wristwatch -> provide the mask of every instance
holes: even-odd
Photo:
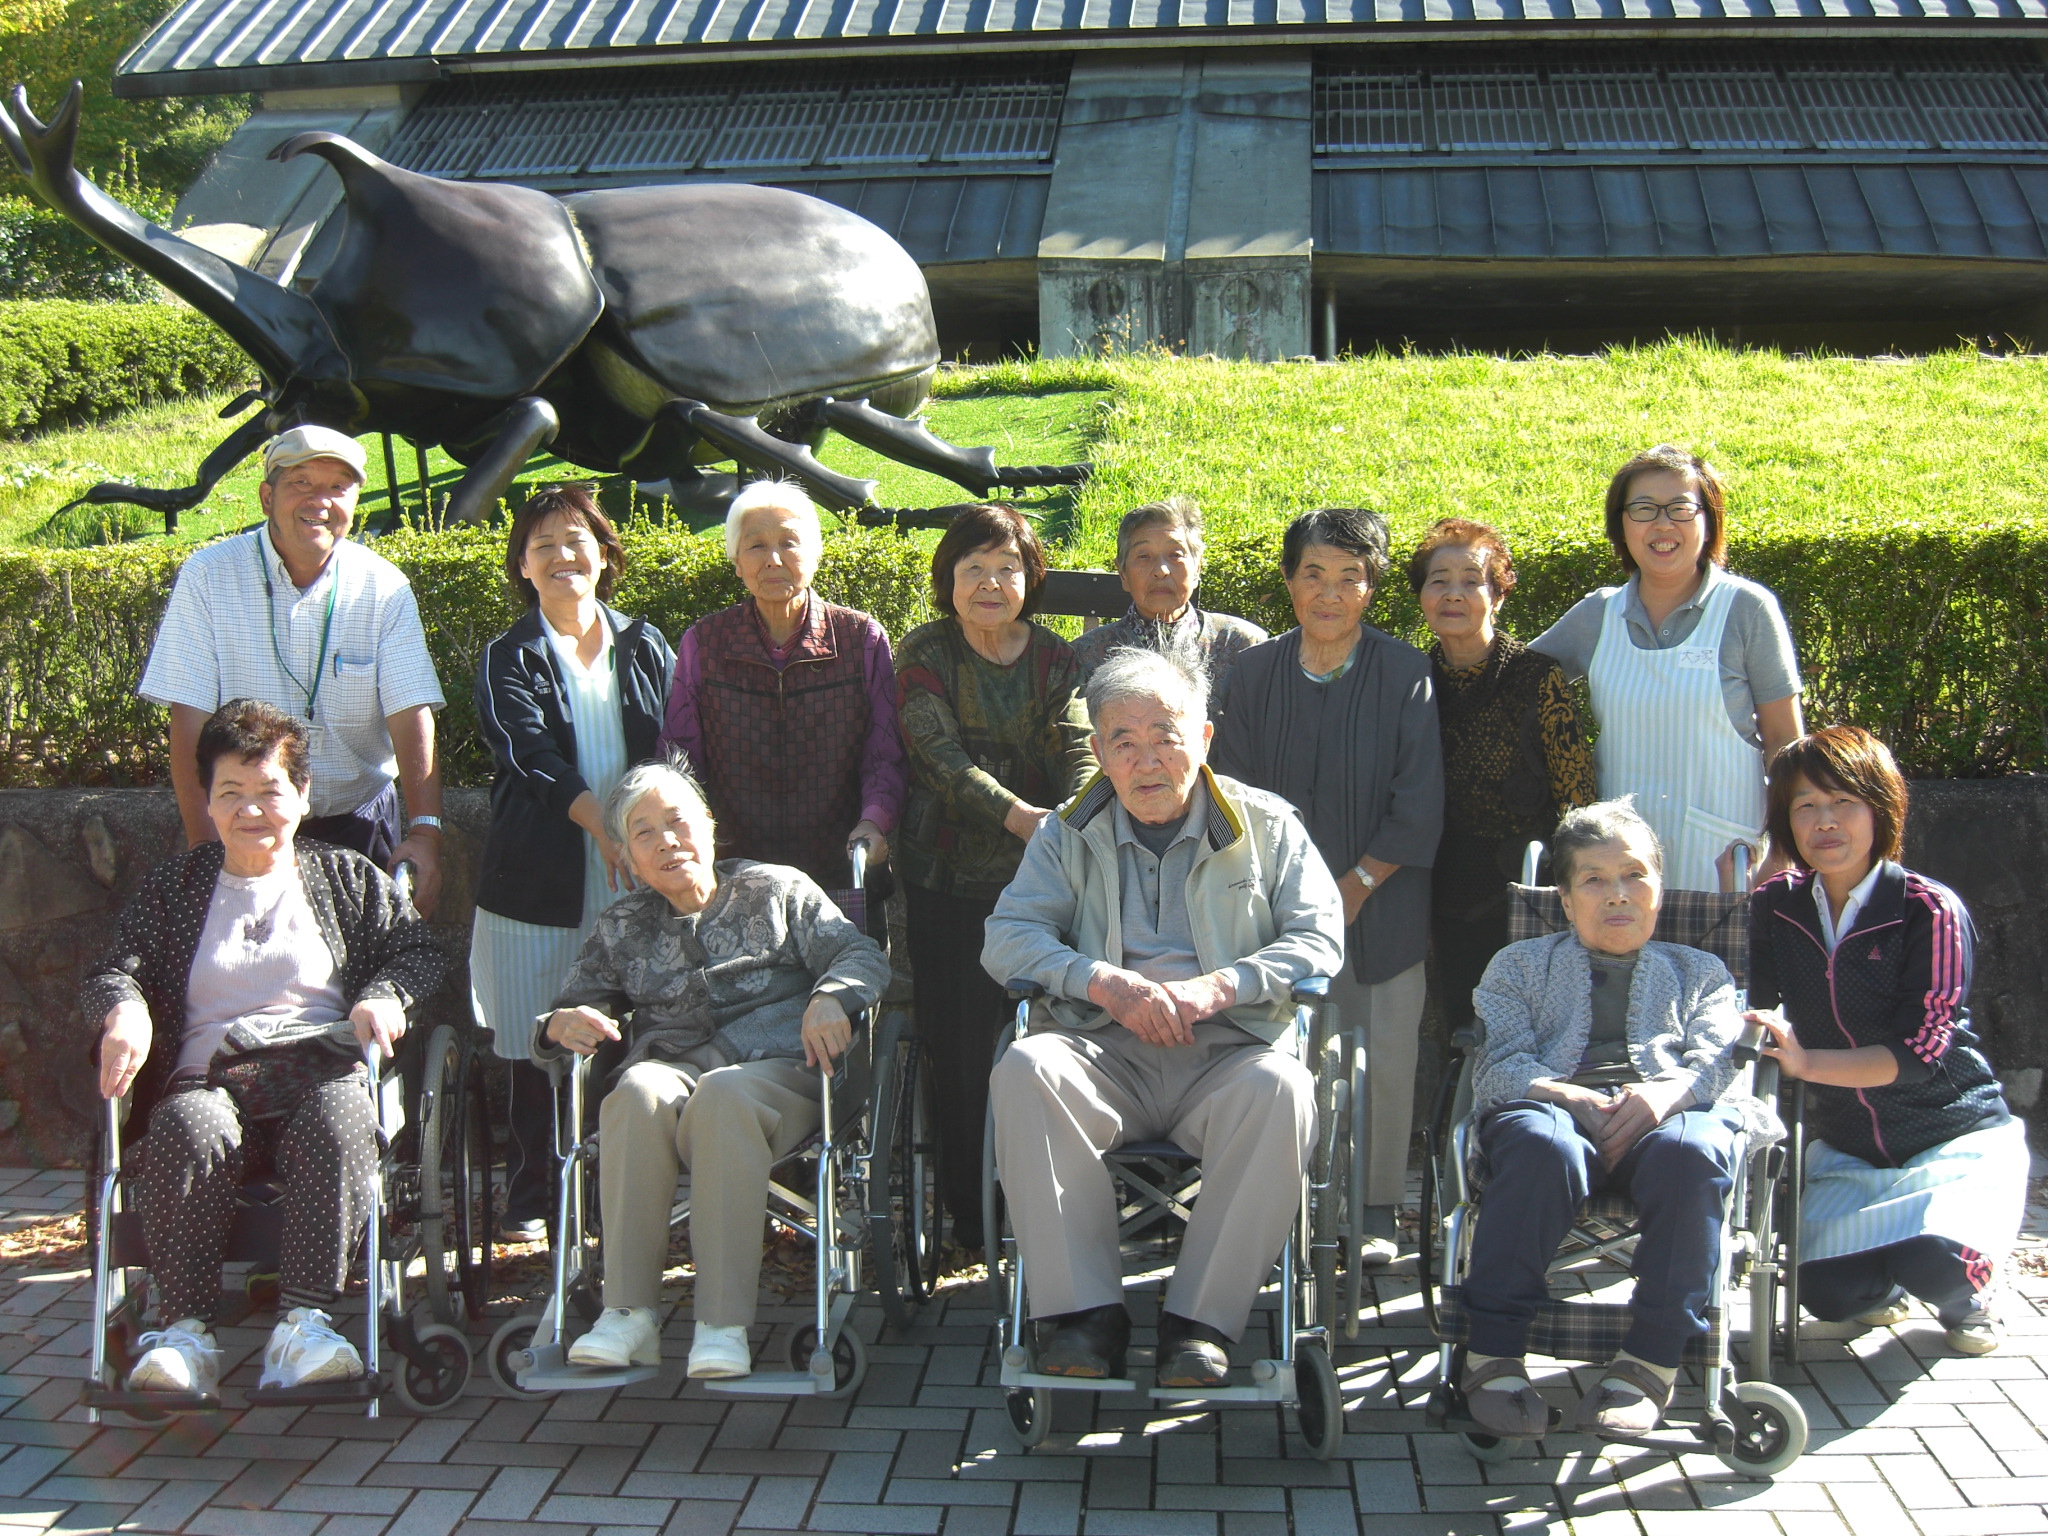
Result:
[[[408,832],[423,827],[430,828],[438,832],[443,829],[443,822],[441,817],[434,815],[422,815],[410,817],[407,827]]]
[[[1379,882],[1377,878],[1365,868],[1361,862],[1352,866],[1352,871],[1359,879],[1367,894],[1372,893]]]

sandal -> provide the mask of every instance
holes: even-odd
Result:
[[[1466,1366],[1460,1383],[1470,1417],[1486,1433],[1504,1438],[1524,1439],[1540,1437],[1550,1428],[1549,1405],[1531,1384],[1512,1391],[1482,1390],[1486,1383],[1505,1377],[1529,1378],[1526,1365],[1521,1358],[1499,1357],[1477,1366]]]
[[[1676,1382],[1668,1384],[1632,1359],[1618,1358],[1602,1369],[1599,1382],[1581,1399],[1574,1427],[1605,1438],[1640,1438],[1656,1429],[1672,1396]],[[1610,1384],[1612,1378],[1627,1384],[1621,1388]]]

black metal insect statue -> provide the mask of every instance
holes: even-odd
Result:
[[[220,326],[254,361],[268,387],[228,408],[231,415],[260,399],[265,407],[204,458],[193,485],[168,490],[102,482],[79,500],[139,504],[175,518],[274,433],[309,422],[353,434],[392,432],[444,450],[467,468],[445,509],[453,521],[484,518],[538,449],[592,470],[669,483],[681,503],[714,504],[731,479],[705,475],[701,466],[732,459],[746,472],[793,477],[826,507],[892,520],[872,504],[877,482],[840,475],[813,457],[828,430],[985,497],[993,487],[1079,483],[1087,465],[1002,469],[990,449],[951,446],[916,421],[940,358],[927,284],[910,254],[874,224],[817,198],[753,185],[654,185],[554,195],[512,184],[453,183],[402,170],[335,133],[303,132],[273,150],[274,159],[317,154],[342,178],[346,222],[332,260],[308,293],[285,287],[144,220],[103,194],[73,163],[83,88],[76,82],[50,123],[39,121],[19,85],[0,119],[0,142],[46,203]]]

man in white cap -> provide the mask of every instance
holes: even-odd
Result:
[[[171,770],[188,844],[195,845],[216,835],[197,770],[196,747],[202,725],[228,698],[256,697],[307,722],[312,742],[312,812],[299,834],[355,848],[388,869],[409,859],[419,872],[415,904],[430,914],[440,887],[441,787],[433,711],[445,705],[408,580],[394,565],[347,537],[366,470],[364,451],[353,437],[319,426],[298,426],[276,437],[266,448],[260,498],[266,526],[198,549],[181,567],[140,686],[141,696],[171,708]],[[399,825],[399,791],[410,821]]]

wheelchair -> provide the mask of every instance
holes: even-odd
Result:
[[[367,1285],[361,1339],[364,1378],[287,1388],[250,1388],[245,1395],[250,1406],[360,1405],[373,1418],[387,1392],[415,1414],[441,1413],[461,1398],[472,1374],[471,1348],[459,1320],[480,1316],[489,1287],[489,1125],[476,1042],[470,1032],[443,1023],[421,1037],[409,1030],[389,1060],[373,1045],[363,1050],[380,1134],[375,1199],[364,1237],[363,1262]],[[109,1100],[101,1130],[96,1185],[89,1182],[86,1228],[93,1241],[93,1338],[90,1371],[80,1398],[92,1424],[111,1411],[143,1424],[224,1406],[217,1394],[126,1391],[148,1309],[150,1262],[139,1213],[131,1209],[122,1149],[122,1103]],[[224,1261],[249,1265],[251,1297],[261,1296],[277,1270],[283,1229],[283,1185],[273,1178],[246,1182],[239,1194]],[[406,1302],[406,1282],[421,1269],[424,1297],[418,1310]],[[401,863],[396,879],[410,899],[411,868]],[[386,1371],[381,1347],[387,1341],[398,1359]]]
[[[993,1107],[985,1120],[982,1183],[984,1230],[990,1239],[988,1281],[1008,1423],[1025,1451],[1042,1444],[1050,1432],[1055,1391],[1146,1392],[1155,1402],[1272,1404],[1294,1409],[1301,1439],[1312,1456],[1323,1460],[1338,1454],[1343,1432],[1343,1400],[1333,1360],[1336,1290],[1332,1277],[1343,1239],[1345,1160],[1339,1150],[1350,1084],[1345,1048],[1325,977],[1309,977],[1293,987],[1296,1047],[1315,1080],[1317,1127],[1295,1224],[1275,1265],[1280,1355],[1252,1362],[1246,1381],[1208,1390],[1142,1386],[1133,1378],[1073,1378],[1034,1371],[1034,1334],[1026,1303],[1027,1284],[1019,1243],[1007,1220],[996,1163]],[[1168,1141],[1129,1142],[1103,1155],[1122,1191],[1118,1220],[1120,1243],[1162,1250],[1175,1246],[1169,1222],[1185,1222],[1201,1178],[1198,1159]],[[1044,989],[1027,980],[1011,980],[1006,988],[1017,1012],[997,1040],[996,1057],[1030,1030],[1030,1007]]]
[[[1707,1332],[1687,1345],[1683,1363],[1701,1370],[1704,1407],[1694,1423],[1667,1422],[1645,1438],[1613,1441],[1682,1454],[1706,1448],[1736,1473],[1759,1479],[1775,1476],[1803,1455],[1810,1431],[1804,1408],[1771,1378],[1779,1292],[1796,1270],[1796,1255],[1778,1225],[1788,1160],[1783,1142],[1752,1148],[1736,1167],[1708,1293]],[[1439,1342],[1438,1378],[1425,1409],[1431,1426],[1456,1433],[1470,1454],[1486,1463],[1516,1455],[1515,1442],[1488,1434],[1473,1421],[1461,1387],[1467,1326],[1460,1285],[1468,1267],[1483,1191],[1474,1178],[1477,1130],[1472,1087],[1478,1040],[1453,1040],[1450,1067],[1428,1135],[1421,1214],[1421,1285],[1426,1315]],[[1666,891],[1656,930],[1658,939],[1707,950],[1723,960],[1741,988],[1747,972],[1747,848],[1738,851],[1736,893]],[[1529,1327],[1528,1352],[1603,1365],[1620,1350],[1632,1317],[1624,1305],[1566,1301],[1553,1294]],[[1602,1193],[1589,1200],[1548,1268],[1553,1276],[1626,1257],[1637,1238],[1634,1204],[1624,1195]],[[1561,931],[1567,923],[1554,888],[1536,886],[1544,845],[1532,842],[1525,856],[1522,883],[1510,887],[1509,942]],[[1752,1074],[1752,1092],[1768,1103],[1778,1096],[1778,1064],[1757,1052],[1758,1034],[1752,1030],[1735,1049]],[[1748,1289],[1749,1347],[1742,1371],[1731,1354],[1730,1307]],[[1551,1408],[1551,1426],[1562,1423],[1562,1411]]]
[[[831,1076],[820,1070],[821,1128],[771,1169],[766,1218],[813,1243],[817,1256],[813,1319],[792,1332],[785,1344],[788,1369],[705,1381],[708,1391],[729,1396],[847,1396],[857,1389],[867,1369],[866,1343],[849,1321],[871,1262],[888,1319],[907,1322],[914,1284],[934,1282],[938,1249],[936,1163],[918,1148],[928,1117],[915,1037],[901,1009],[856,1017],[854,1039]],[[602,1312],[602,1243],[593,1191],[600,1142],[586,1115],[591,1075],[623,1057],[622,1046],[552,1067],[557,1087],[556,1151],[560,1167],[551,1287],[537,1314],[521,1313],[499,1326],[486,1351],[489,1373],[506,1390],[522,1396],[617,1388],[654,1377],[658,1366],[590,1367],[570,1364],[566,1352],[572,1331],[587,1329]],[[688,1221],[688,1194],[671,1204],[670,1228]],[[854,892],[864,886],[865,847],[854,857]],[[848,910],[861,927],[866,913]],[[847,893],[833,892],[844,909]]]

